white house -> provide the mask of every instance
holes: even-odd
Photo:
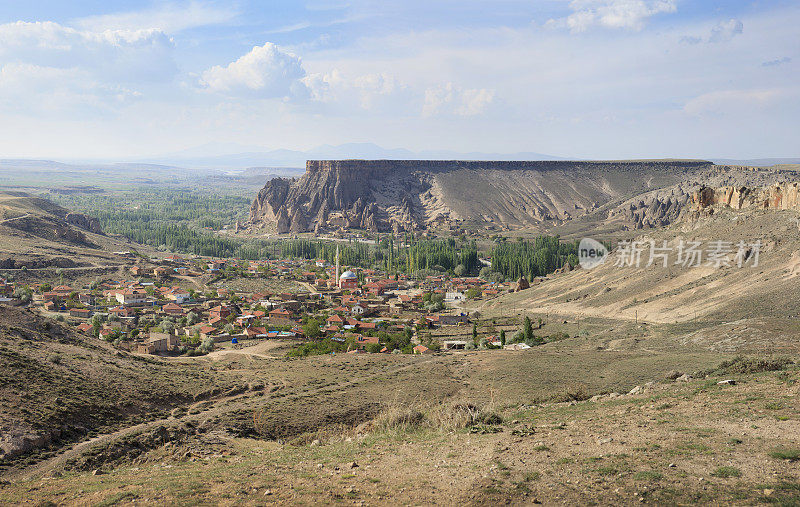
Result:
[[[131,305],[144,303],[146,300],[146,292],[134,289],[126,289],[116,293],[116,300],[122,305]]]
[[[451,292],[446,292],[445,297],[445,302],[449,303],[463,301],[465,300],[465,296],[463,292],[457,291]]]

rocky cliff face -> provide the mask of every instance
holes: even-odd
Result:
[[[90,232],[98,234],[103,234],[103,232],[99,220],[81,213],[70,212],[65,215],[64,220],[69,224],[73,225]]]
[[[696,173],[676,184],[644,193],[626,201],[609,211],[609,219],[621,219],[633,229],[645,229],[666,225],[684,219],[691,219],[712,212],[715,206],[723,206],[735,209],[751,208],[780,209],[793,209],[798,207],[798,184],[800,173],[794,171],[734,166],[711,166]]]
[[[693,193],[691,198],[692,204],[692,211],[700,212],[714,206],[723,206],[738,210],[748,208],[788,210],[800,208],[800,184],[796,182],[785,182],[762,188],[727,186],[718,188],[704,187]]]
[[[339,161],[308,161],[305,174],[297,180],[277,178],[269,180],[251,205],[250,222],[253,227],[275,230],[279,233],[318,232],[354,228],[375,231],[404,231],[469,223],[489,228],[510,229],[550,222],[562,222],[593,211],[610,202],[681,182],[713,166],[709,161],[531,162],[343,160]],[[670,218],[679,204],[669,202],[658,204],[659,212]]]

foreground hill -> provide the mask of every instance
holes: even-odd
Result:
[[[0,463],[31,452],[50,448],[55,449],[98,432],[157,415],[191,399],[193,395],[208,388],[206,374],[194,369],[169,366],[160,361],[140,358],[119,352],[106,342],[79,334],[57,322],[42,317],[30,311],[0,304],[0,434]]]
[[[625,354],[593,349],[572,342],[519,353],[500,351],[461,354],[456,361],[446,358],[419,358],[415,374],[443,369],[460,385],[442,404],[416,393],[407,381],[420,377],[403,375],[405,397],[386,396],[387,386],[400,372],[386,355],[362,365],[358,376],[384,380],[384,385],[364,380],[354,390],[384,391],[382,404],[369,417],[311,431],[291,440],[277,440],[205,427],[221,414],[215,407],[182,422],[199,431],[183,438],[172,438],[165,428],[161,441],[150,439],[131,455],[119,451],[141,440],[142,435],[126,434],[122,441],[89,451],[78,467],[48,468],[0,484],[0,503],[35,505],[46,500],[60,505],[109,504],[311,504],[360,503],[372,505],[599,504],[668,503],[750,504],[769,501],[791,505],[800,490],[794,461],[800,458],[797,408],[793,403],[799,372],[784,361],[714,360],[707,370],[684,382],[669,380],[662,368],[679,360],[676,354],[664,364],[653,353]],[[279,392],[243,401],[227,410],[247,411],[245,402],[268,401],[294,402],[293,417],[299,420],[308,409],[324,410],[332,401],[358,403],[359,396],[347,396],[343,384],[309,385],[278,401]],[[573,385],[564,401],[532,400],[544,382],[564,381],[563,374],[582,374],[590,382],[619,382],[622,371],[637,372],[618,387],[594,398]],[[336,357],[293,368],[355,368],[359,358]],[[259,421],[262,409],[250,405]],[[327,390],[336,397],[317,398]],[[696,366],[698,355],[685,358]]]

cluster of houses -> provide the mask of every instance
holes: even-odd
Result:
[[[11,297],[13,296],[14,290],[14,284],[13,284],[2,278],[0,278],[0,302],[6,302],[11,301]]]
[[[463,325],[468,323],[468,316],[457,311],[427,311],[423,302],[423,293],[438,294],[453,307],[466,297],[494,297],[513,288],[505,284],[492,283],[476,278],[452,278],[444,275],[415,280],[402,276],[387,277],[384,273],[369,269],[341,271],[337,261],[333,266],[323,260],[310,261],[289,259],[248,262],[233,260],[210,260],[170,255],[150,269],[139,263],[128,267],[130,280],[102,280],[80,289],[65,285],[31,284],[34,305],[40,305],[45,311],[67,315],[78,331],[99,337],[131,351],[150,354],[176,353],[205,344],[260,339],[306,339],[308,334],[342,341],[351,337],[358,351],[363,351],[371,344],[380,345],[376,331],[399,332],[424,320],[430,327]],[[297,289],[278,293],[265,291],[250,293],[235,292],[218,287],[211,290],[190,290],[180,286],[202,286],[199,278],[220,272],[232,273],[236,276],[270,278],[294,281]],[[0,279],[0,296],[13,294],[13,286]],[[320,323],[319,331],[310,333],[307,324],[310,316]],[[430,353],[424,345],[414,347],[414,353]],[[458,343],[445,343],[445,348],[460,348]]]

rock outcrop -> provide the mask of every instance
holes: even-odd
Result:
[[[400,232],[434,228],[455,230],[464,223],[496,229],[512,229],[549,222],[558,223],[591,213],[604,205],[632,194],[638,194],[682,182],[714,166],[708,161],[616,161],[612,162],[520,161],[450,161],[332,160],[307,162],[306,173],[299,179],[274,178],[267,182],[250,207],[250,225],[256,228],[269,228],[279,233],[322,232],[346,229]],[[629,211],[628,218],[643,226],[672,220],[683,203],[678,200],[646,201]],[[638,212],[645,206],[648,212]]]
[[[98,234],[103,234],[103,232],[99,220],[81,213],[70,212],[65,215],[64,220],[69,224],[73,225],[90,232]]]
[[[796,181],[776,184],[765,188],[754,188],[729,186],[717,188],[703,187],[692,194],[692,201],[693,211],[701,211],[707,208],[717,205],[739,210],[746,208],[775,209],[783,210],[790,209],[797,209],[800,205],[800,184]]]

